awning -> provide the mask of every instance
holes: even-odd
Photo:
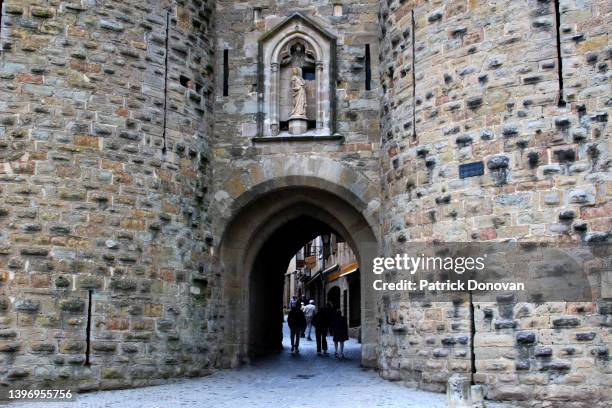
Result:
[[[316,266],[317,260],[316,256],[307,256],[309,257],[305,257],[304,262],[305,266],[306,266],[311,269]]]
[[[338,269],[339,265],[338,264],[334,264],[334,265],[324,270],[321,270],[319,271],[309,280],[308,285],[309,285],[315,281],[319,276],[321,276],[325,277],[325,274],[332,272],[336,269]]]
[[[356,271],[359,267],[358,263],[351,263],[343,265],[338,271],[337,271],[328,275],[325,279],[329,282],[331,282],[338,279],[342,277],[350,274]]]

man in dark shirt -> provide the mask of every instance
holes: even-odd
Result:
[[[300,335],[303,329],[306,325],[306,320],[304,314],[298,305],[290,310],[287,320],[290,331],[291,343],[292,348],[291,349],[292,353],[299,354],[299,349]]]
[[[329,354],[327,353],[328,347],[326,338],[331,322],[331,315],[332,309],[329,301],[326,306],[319,309],[315,314],[313,318],[312,323],[315,327],[315,333],[317,348],[317,352],[320,356],[322,350],[324,355]]]

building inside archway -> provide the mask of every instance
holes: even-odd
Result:
[[[359,275],[359,265],[355,254],[350,246],[340,235],[332,234],[319,236],[305,244],[290,261],[285,276],[284,296],[283,300],[285,306],[289,305],[292,298],[314,300],[316,305],[321,306],[331,303],[334,310],[339,310],[347,318],[350,327],[358,329],[361,321],[359,302],[360,298]]]
[[[341,236],[331,233],[331,234],[319,236],[305,244],[296,254],[290,262],[285,275],[284,298],[284,306],[290,305],[292,298],[311,300],[319,307],[330,303],[333,310],[339,310],[347,320],[353,336],[358,339],[361,319],[360,312],[360,292],[359,265],[355,254],[349,244]]]
[[[350,336],[359,340],[361,315],[360,301],[359,270],[356,255],[346,241],[327,224],[308,216],[301,216],[287,222],[275,231],[262,247],[255,258],[249,280],[249,357],[257,357],[273,352],[282,350],[282,326],[286,312],[294,295],[299,303],[314,300],[317,309],[329,302],[348,320]]]

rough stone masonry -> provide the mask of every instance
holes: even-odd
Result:
[[[0,276],[0,337],[2,390],[36,387],[98,389],[145,385],[165,378],[206,374],[216,363],[215,299],[219,296],[208,282],[214,280],[208,248],[212,243],[209,214],[212,151],[211,147],[213,43],[210,38],[214,4],[198,1],[173,3],[153,1],[14,1],[2,2],[2,61],[0,67],[0,190]]]
[[[0,397],[11,389],[38,388],[107,389],[142,386],[187,376],[200,376],[243,360],[241,348],[223,334],[237,325],[249,325],[245,317],[226,313],[242,292],[227,283],[218,248],[230,219],[265,189],[312,186],[339,192],[357,208],[373,228],[381,257],[406,252],[412,242],[537,241],[562,242],[603,242],[612,240],[612,192],[609,119],[612,102],[610,80],[612,7],[607,0],[415,1],[336,0],[303,1],[149,0],[3,0],[2,7],[0,74]],[[470,344],[474,342],[475,382],[482,385],[486,397],[526,406],[603,407],[609,402],[612,295],[608,279],[597,302],[520,303],[508,298],[474,306],[475,332],[470,331],[470,302],[415,303],[400,295],[381,296],[375,309],[363,312],[376,340],[374,363],[384,378],[429,390],[443,391],[454,373],[471,374]],[[335,39],[333,94],[336,136],[295,141],[259,139],[258,40],[296,11]],[[482,176],[460,178],[459,165],[483,161]]]

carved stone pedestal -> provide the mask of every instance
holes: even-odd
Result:
[[[290,118],[289,121],[289,133],[293,135],[298,135],[306,133],[307,129],[307,120],[304,118]]]

